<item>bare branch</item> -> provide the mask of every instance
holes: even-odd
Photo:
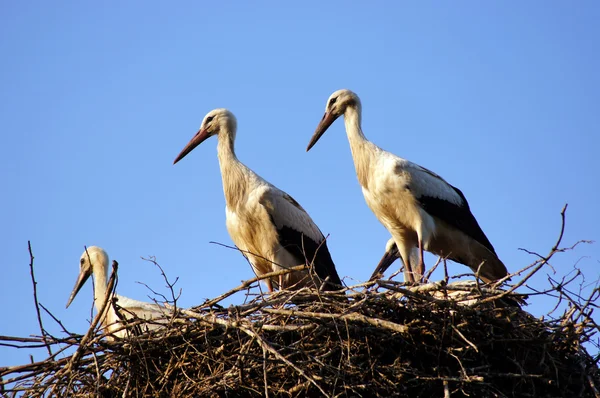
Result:
[[[40,306],[37,295],[37,283],[35,279],[34,270],[34,258],[32,250],[30,241],[28,241],[28,248],[30,259],[29,265],[31,278],[33,289],[33,295],[36,312],[39,326],[42,337],[45,339],[46,333],[45,329],[44,329],[40,311]],[[45,343],[49,356],[52,356],[52,351],[49,344]]]

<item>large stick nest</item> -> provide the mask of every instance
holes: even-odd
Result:
[[[519,300],[518,296],[476,286],[475,282],[437,283],[413,287],[390,281],[380,281],[377,289],[348,291],[346,296],[306,289],[294,292],[285,291],[266,297],[260,296],[246,304],[223,309],[214,306],[180,311],[165,329],[109,343],[98,333],[81,346],[82,335],[53,340],[50,344],[77,346],[79,354],[3,370],[3,375],[20,373],[11,379],[24,396],[98,396],[107,397],[174,396],[384,396],[476,396],[480,397],[529,396],[595,396],[600,377],[596,362],[581,346],[594,328],[590,319],[583,319],[569,309],[561,319],[550,321],[538,320],[519,308],[506,305],[505,299]]]
[[[0,369],[0,391],[9,396],[111,397],[264,396],[300,397],[305,396],[350,397],[396,396],[417,397],[599,397],[600,375],[598,356],[592,357],[585,347],[598,351],[597,334],[599,328],[592,316],[600,291],[597,284],[586,298],[568,287],[583,277],[578,271],[558,281],[550,278],[547,291],[527,291],[553,301],[560,315],[537,319],[520,308],[524,297],[515,290],[541,269],[555,253],[562,252],[560,238],[550,253],[512,276],[520,282],[500,288],[446,277],[443,281],[413,287],[387,279],[345,289],[340,292],[321,292],[309,289],[251,296],[258,277],[198,307],[184,310],[178,308],[173,294],[174,311],[163,328],[111,342],[99,331],[97,315],[85,337],[63,330],[67,337],[59,338],[46,334],[39,317],[42,336],[25,338],[0,336],[0,343],[21,348],[46,347],[50,356],[43,361]],[[218,303],[243,289],[247,291],[245,304],[223,308]],[[142,322],[134,319],[127,327],[132,330]],[[113,283],[116,273],[114,268],[109,285]]]

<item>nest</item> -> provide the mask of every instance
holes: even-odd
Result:
[[[587,298],[574,293],[567,287],[580,277],[579,273],[555,282],[545,291],[531,293],[545,296],[561,306],[560,314],[546,319],[534,317],[521,308],[524,296],[515,292],[556,253],[562,251],[556,244],[550,253],[513,276],[525,275],[515,284],[496,287],[447,277],[439,282],[415,286],[389,280],[380,280],[334,292],[320,292],[315,290],[283,291],[269,295],[253,295],[258,277],[200,306],[185,310],[175,307],[166,327],[110,342],[98,331],[96,318],[85,336],[65,332],[68,337],[58,338],[44,334],[40,337],[20,338],[0,336],[0,342],[24,348],[45,345],[51,355],[43,361],[0,369],[0,387],[6,396],[133,397],[151,396],[170,397],[272,396],[381,397],[599,397],[600,375],[597,357],[592,357],[584,347],[592,347],[599,328],[592,318],[594,303],[600,292],[597,286]],[[226,308],[219,305],[222,300],[245,290],[247,302]]]
[[[45,344],[77,347],[77,351],[69,356],[0,370],[6,383],[14,383],[9,392],[26,396],[117,397],[166,396],[331,396],[469,396],[504,397],[599,396],[600,374],[596,362],[581,345],[596,331],[590,319],[583,319],[570,309],[559,319],[544,321],[535,318],[512,303],[522,300],[520,296],[491,288],[484,288],[473,282],[435,283],[412,287],[394,281],[379,281],[370,289],[349,289],[346,295],[311,290],[283,291],[268,297],[260,296],[243,305],[220,308],[214,304],[187,310],[178,310],[164,329],[109,343],[94,328],[87,342],[81,342],[86,336],[74,335],[64,339],[46,339]]]

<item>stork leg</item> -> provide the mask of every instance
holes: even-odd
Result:
[[[414,282],[413,271],[412,273],[413,266],[410,254],[413,247],[410,242],[407,242],[402,234],[393,235],[394,240],[396,244],[400,255],[404,264],[404,270],[403,268],[404,278],[404,282],[409,284]]]
[[[404,274],[405,281],[406,283],[410,283],[414,282],[414,278],[412,270],[412,266],[410,262],[410,259],[406,259],[408,260],[405,260]]]
[[[421,239],[418,239],[419,257],[419,263],[416,270],[417,277],[418,281],[422,281],[425,269],[424,260],[424,254],[423,243]]]
[[[411,259],[409,255],[404,253],[403,252],[402,257],[404,264],[404,281],[407,283],[412,283],[415,281],[412,269],[413,264],[411,264]]]

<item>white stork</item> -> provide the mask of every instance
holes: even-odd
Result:
[[[405,263],[405,281],[410,282],[420,279],[424,273],[423,250],[448,258],[468,266],[486,282],[499,279],[507,275],[507,270],[470,211],[468,203],[462,192],[431,171],[385,151],[366,139],[361,127],[361,102],[357,95],[349,90],[339,90],[332,94],[328,100],[325,113],[308,146],[307,152],[339,116],[344,115],[345,126],[358,178],[367,204],[391,234]],[[419,247],[419,262],[415,265],[410,259],[410,251],[415,247]]]
[[[329,281],[323,287],[326,291],[340,288],[342,284],[328,249],[325,238],[306,211],[289,195],[267,182],[238,160],[234,151],[237,123],[235,116],[226,109],[215,109],[206,115],[198,132],[175,159],[174,164],[183,158],[206,139],[216,134],[218,141],[218,154],[226,205],[226,226],[232,240],[249,261],[256,275],[260,276],[270,272],[282,270],[307,263],[312,264],[318,277],[316,286],[321,286],[319,279]],[[305,286],[315,286],[312,282],[313,278],[305,271],[297,271],[264,281],[270,293],[274,289],[299,288]]]
[[[162,318],[162,323],[166,323],[166,317],[171,311],[162,306],[135,300],[123,296],[110,294],[108,298],[109,302],[105,310],[105,315],[101,320],[102,325],[106,333],[121,338],[129,336],[129,332],[121,322],[121,319],[130,319],[134,318],[132,313],[139,318],[148,320]],[[91,275],[94,274],[94,302],[97,311],[100,311],[104,305],[106,296],[109,262],[107,253],[101,248],[96,246],[91,246],[86,249],[80,259],[80,272],[72,292],[66,305],[67,309],[79,291]],[[152,330],[160,327],[160,325],[153,323],[143,325],[144,330]],[[118,314],[111,302],[116,297],[116,304],[122,309]],[[112,340],[112,336],[108,336],[108,340]]]

